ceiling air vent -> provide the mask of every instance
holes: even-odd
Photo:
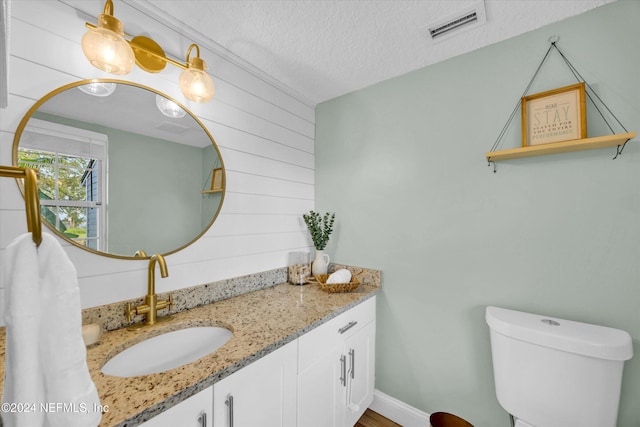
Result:
[[[181,134],[189,130],[189,127],[187,127],[173,123],[170,123],[165,121],[160,124],[161,125],[156,126],[156,129],[167,132],[175,134]]]
[[[447,38],[457,34],[462,31],[474,28],[486,22],[486,14],[484,5],[484,1],[480,1],[455,14],[428,25],[425,29],[432,40],[439,40]]]
[[[474,10],[473,12],[467,15],[463,16],[439,26],[429,29],[430,36],[434,39],[449,33],[461,27],[472,23],[477,22],[477,14]]]

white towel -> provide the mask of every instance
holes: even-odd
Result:
[[[60,245],[54,237],[44,233],[39,248],[34,245],[30,232],[19,237],[7,247],[6,256],[5,299],[6,347],[3,401],[13,405],[17,411],[2,413],[4,427],[82,427],[97,426],[101,419],[100,402],[96,388],[90,376],[86,362],[86,350],[82,339],[81,310],[76,270]]]

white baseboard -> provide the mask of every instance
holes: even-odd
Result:
[[[370,407],[374,411],[387,418],[404,427],[424,427],[429,426],[429,414],[408,405],[376,389],[374,393],[374,400]]]

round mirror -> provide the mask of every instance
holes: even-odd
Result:
[[[173,253],[193,243],[211,226],[220,211],[224,197],[225,178],[222,158],[212,136],[196,116],[177,101],[153,89],[129,82],[109,79],[81,81],[58,88],[39,100],[23,118],[16,132],[13,147],[13,165],[33,168],[38,171],[38,188],[43,222],[57,234],[77,246],[95,253],[121,258],[130,258],[143,251],[145,255]]]

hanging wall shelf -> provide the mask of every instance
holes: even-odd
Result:
[[[621,147],[617,152],[618,155],[625,143],[631,139],[637,136],[636,132],[625,133],[573,140],[547,144],[495,151],[487,152],[486,159],[491,162],[537,156],[578,151],[602,148],[611,147]]]
[[[202,194],[210,194],[219,193],[223,192],[224,182],[224,172],[222,167],[214,167],[211,173],[207,179],[208,182],[210,177],[211,184],[210,189],[201,191]]]
[[[556,45],[559,36],[553,36],[548,40],[551,44],[519,101],[490,151],[484,154],[489,164],[493,163],[495,172],[495,162],[499,161],[529,157],[612,147],[616,147],[615,159],[621,154],[626,143],[637,136],[637,132],[629,132],[615,116],[578,72]],[[522,106],[526,96],[540,70],[548,57],[553,48],[558,52],[570,70],[579,82],[584,82],[586,97],[600,115],[612,134],[608,135],[534,145],[529,145],[511,149],[497,150],[500,143],[511,123]],[[614,124],[609,122],[601,109],[606,110],[615,121],[621,132],[615,133]]]

